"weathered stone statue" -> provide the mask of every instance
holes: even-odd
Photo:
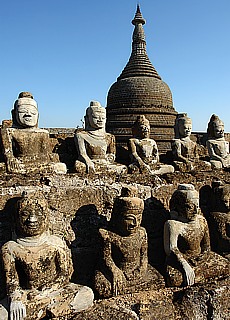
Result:
[[[42,319],[46,316],[55,319],[62,316],[71,315],[86,309],[92,306],[94,296],[92,290],[86,286],[70,283],[70,279],[73,269],[69,250],[63,240],[56,236],[52,235],[47,231],[48,221],[48,207],[47,202],[41,192],[37,192],[30,194],[25,194],[17,203],[16,215],[15,219],[16,225],[16,237],[15,241],[8,241],[2,248],[2,253],[4,268],[6,276],[6,282],[9,304],[9,318],[19,320],[23,319],[34,320]]]
[[[66,173],[67,169],[65,164],[59,162],[58,155],[51,152],[49,137],[49,132],[46,130],[38,128],[38,111],[37,104],[32,95],[28,92],[21,92],[18,98],[15,102],[12,112],[13,123],[12,127],[6,128],[2,128],[1,130],[3,150],[5,158],[7,171],[11,173]]]
[[[150,138],[150,125],[148,119],[146,119],[144,115],[140,115],[142,116],[138,116],[132,128],[133,138],[129,139],[129,147],[131,159],[131,163],[129,166],[129,170],[132,174],[132,172],[137,172],[144,173],[144,172],[152,174],[159,174],[170,173],[174,172],[174,168],[170,165],[166,165],[159,163],[159,156],[157,144],[154,140]]]
[[[210,158],[210,161],[213,168],[222,169],[220,168],[229,169],[230,167],[229,142],[225,140],[224,133],[224,124],[219,118],[219,117],[214,114],[211,117],[209,122],[207,131],[208,135],[207,145]]]
[[[198,169],[201,170],[210,170],[210,164],[206,161],[200,161],[197,143],[191,140],[192,124],[192,120],[188,117],[186,113],[181,113],[183,114],[178,114],[175,123],[175,138],[172,142],[172,151],[174,159],[174,165],[177,170],[182,171],[189,171]]]
[[[75,137],[75,142],[78,154],[78,159],[75,164],[76,171],[81,173],[84,172],[90,173],[91,172],[114,172],[119,173],[126,172],[127,170],[126,166],[119,164],[114,162],[116,154],[115,138],[112,134],[106,133],[105,129],[106,117],[106,112],[99,102],[95,101],[91,101],[90,106],[86,109],[85,122],[85,130],[76,132]]]
[[[192,285],[195,283],[203,283],[210,279],[229,275],[229,263],[226,259],[211,251],[208,225],[206,219],[200,214],[199,205],[199,194],[194,188],[194,186],[189,184],[181,184],[175,192],[174,192],[170,201],[171,219],[165,223],[164,232],[164,245],[167,256],[167,277],[168,285],[173,286],[182,286]]]
[[[156,270],[148,265],[148,258],[147,253],[148,247],[146,230],[140,226],[142,218],[142,214],[144,207],[144,203],[142,199],[134,196],[136,190],[131,188],[130,189],[122,188],[121,197],[115,199],[109,230],[101,229],[99,231],[101,236],[102,246],[102,255],[98,270],[95,277],[95,288],[100,297],[108,297],[149,288],[159,288],[163,286],[163,278]]]
[[[214,200],[213,208],[208,217],[209,229],[210,229],[211,245],[214,251],[218,252],[219,254],[223,255],[230,260],[230,184],[224,184],[219,181],[214,181],[212,187],[213,194],[211,195]]]

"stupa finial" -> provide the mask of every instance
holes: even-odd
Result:
[[[144,19],[140,10],[140,6],[138,2],[137,4],[137,8],[134,19],[132,20],[132,24],[135,25],[141,23],[143,26],[146,22],[146,20]]]

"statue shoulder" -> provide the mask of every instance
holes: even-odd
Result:
[[[217,141],[215,139],[211,138],[207,140],[206,143],[207,146],[211,145],[216,144]]]
[[[106,136],[111,138],[115,138],[116,137],[112,134],[107,132],[106,133],[105,132]]]
[[[181,140],[179,139],[173,139],[172,141],[172,145],[175,146],[177,146],[181,144]]]
[[[54,235],[48,235],[46,240],[46,244],[47,242],[48,244],[58,248],[65,249],[66,249],[67,246],[64,240],[58,236]]]
[[[104,240],[108,239],[110,236],[110,232],[108,230],[100,228],[99,231],[99,233],[103,239]]]
[[[108,142],[109,140],[110,143],[113,142],[115,143],[115,136],[113,134],[109,133],[108,134],[106,131],[105,136]]]
[[[19,244],[16,242],[12,240],[11,240],[7,242],[2,246],[1,250],[3,255],[6,253],[10,254],[14,254],[13,253],[16,248],[18,248]]]
[[[177,220],[167,220],[165,223],[165,229],[167,229],[171,232],[170,233],[178,234],[182,234],[181,233],[185,227],[185,223]]]
[[[129,141],[131,143],[135,143],[133,144],[139,143],[139,139],[135,138],[130,138]]]
[[[142,238],[147,238],[147,233],[145,228],[143,227],[139,227],[139,233]]]
[[[87,135],[89,133],[83,129],[84,130],[80,130],[76,131],[74,135],[77,137],[83,137]]]
[[[88,133],[87,131],[83,130],[79,131],[76,131],[74,135],[75,144],[76,143],[80,143],[80,141],[85,141],[87,139]]]
[[[199,221],[201,225],[206,226],[208,226],[207,220],[206,219],[203,215],[199,214],[197,214],[198,221]]]

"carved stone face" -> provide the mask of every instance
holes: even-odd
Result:
[[[176,190],[173,195],[170,201],[170,210],[175,211],[177,212],[179,217],[182,217],[188,220],[192,220],[198,212],[199,208],[199,193],[195,190]]]
[[[187,137],[191,135],[192,129],[192,125],[191,121],[180,121],[179,124],[179,133],[181,137]]]
[[[40,235],[46,230],[47,224],[47,215],[46,208],[44,208],[42,201],[36,200],[34,200],[30,199],[32,200],[24,202],[22,205],[18,210],[17,220],[17,227],[19,232],[21,236],[30,237]]]
[[[183,213],[185,218],[189,219],[187,220],[192,220],[195,215],[196,213],[197,215],[197,210],[198,208],[194,200],[193,202],[191,199],[187,199],[187,200],[184,205],[185,207],[185,209]]]
[[[106,120],[106,113],[105,109],[101,107],[102,108],[96,107],[91,107],[90,110],[89,114],[88,112],[88,117],[89,123],[92,128],[99,129],[105,128]]]
[[[37,125],[38,119],[38,111],[36,107],[32,105],[26,104],[22,105],[20,105],[16,107],[15,113],[16,119],[18,123],[19,124],[24,127],[34,127]]]
[[[139,212],[134,212],[133,210],[129,210],[122,216],[119,227],[120,231],[122,235],[127,236],[136,233],[138,228],[139,228],[141,223],[142,217],[142,210],[139,214]]]
[[[149,138],[150,134],[150,126],[147,122],[145,123],[141,123],[139,126],[139,133],[140,137],[145,138]]]
[[[223,123],[218,121],[219,122],[215,122],[213,125],[214,135],[216,138],[220,138],[224,137],[224,125]]]
[[[199,203],[199,196],[198,192],[194,190],[195,191],[193,191],[190,190],[186,192],[186,196],[184,206],[184,208],[182,208],[183,216],[189,220],[192,220],[194,216],[194,215],[198,213]]]

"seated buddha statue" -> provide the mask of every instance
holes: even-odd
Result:
[[[148,257],[147,253],[148,249],[147,236],[146,230],[140,226],[142,218],[142,214],[144,207],[144,201],[138,197],[134,196],[137,190],[134,188],[123,188],[121,192],[121,197],[116,198],[114,204],[109,227],[109,230],[101,229],[99,231],[101,238],[101,247],[102,251],[97,271],[95,277],[95,289],[100,297],[109,297],[151,288],[160,288],[164,287],[164,283],[163,278],[156,269],[148,265]]]
[[[75,168],[77,172],[82,173],[84,172],[89,173],[95,172],[98,173],[108,172],[115,173],[123,173],[127,171],[126,165],[119,164],[115,162],[116,153],[115,136],[109,133],[106,133],[105,129],[106,119],[106,112],[99,102],[95,101],[91,101],[90,106],[86,109],[85,122],[85,130],[77,131],[74,138],[76,147],[77,148],[78,158],[75,164]]]
[[[10,319],[21,320],[26,319],[30,320],[49,319],[53,318],[57,319],[71,316],[92,306],[94,297],[92,290],[88,287],[70,282],[70,278],[73,271],[72,262],[69,249],[61,238],[49,234],[48,229],[48,204],[43,194],[39,191],[34,193],[24,194],[17,202],[17,206],[15,215],[16,235],[15,240],[9,241],[2,246],[2,256],[5,274],[8,300],[9,305],[7,310],[1,306],[0,316],[1,320]]]
[[[142,116],[138,116],[132,128],[133,138],[129,139],[129,148],[131,160],[131,164],[129,165],[129,169],[130,173],[137,172],[143,173],[156,174],[160,175],[161,174],[170,173],[174,172],[174,168],[170,165],[166,165],[159,162],[159,154],[157,145],[156,141],[150,138],[150,125],[148,119],[146,119],[144,115],[140,115]]]
[[[6,164],[6,168],[9,173],[67,173],[66,164],[59,162],[58,155],[51,152],[49,133],[47,130],[38,128],[38,109],[37,104],[30,92],[21,92],[14,104],[14,108],[12,111],[12,115],[13,123],[12,127],[6,127],[1,129],[1,135],[4,155]]]
[[[214,181],[212,187],[212,191],[213,205],[211,211],[207,217],[210,231],[211,245],[214,251],[224,256],[230,260],[230,184],[225,184],[220,181]]]
[[[228,170],[230,169],[230,161],[229,146],[229,142],[225,140],[224,133],[224,125],[223,121],[220,120],[219,117],[214,114],[211,117],[209,122],[207,131],[208,135],[207,146],[210,158],[210,160],[212,167],[218,169],[223,169],[221,168]]]
[[[172,151],[174,159],[174,165],[176,169],[183,172],[186,171],[190,171],[199,169],[200,170],[209,171],[211,168],[210,164],[206,161],[202,161],[199,159],[198,144],[191,139],[192,125],[192,120],[188,117],[186,113],[181,113],[183,114],[178,114],[175,123],[175,138],[172,142]]]
[[[204,283],[211,279],[224,277],[229,275],[229,261],[218,254],[211,251],[209,231],[207,222],[199,208],[199,195],[192,184],[181,184],[175,192],[174,192],[170,201],[170,208],[171,220],[166,221],[164,228],[164,245],[167,258],[166,262],[167,268],[167,284],[170,286],[185,286],[192,285],[196,283]]]

